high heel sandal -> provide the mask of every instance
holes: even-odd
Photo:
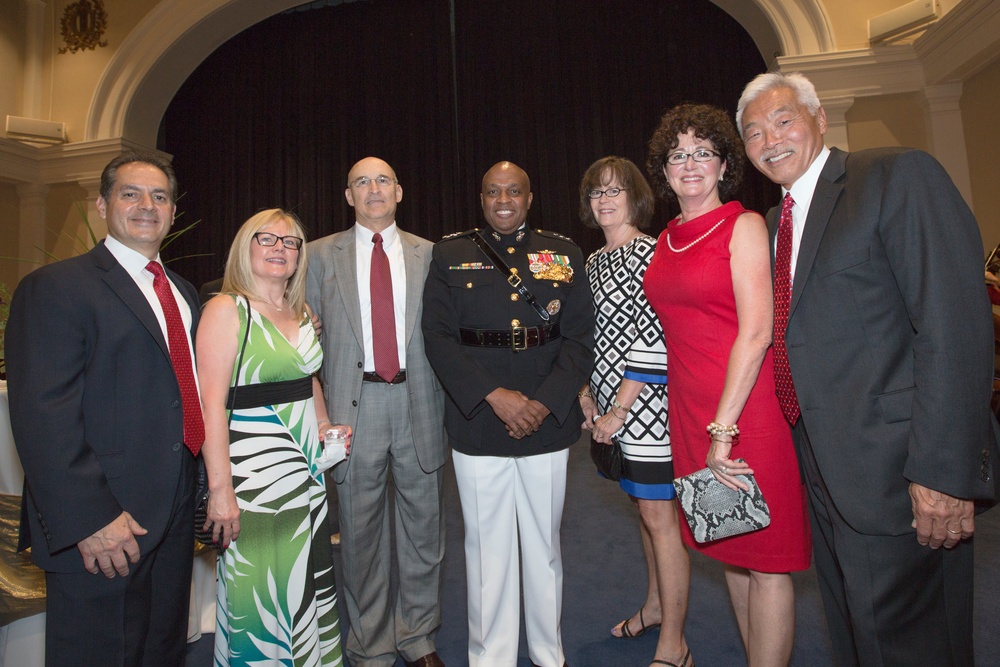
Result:
[[[630,619],[626,619],[618,624],[621,628],[621,636],[612,634],[617,638],[637,638],[643,635],[650,630],[661,627],[661,623],[654,623],[647,626],[644,622],[643,613],[641,607],[639,613],[640,629],[634,633],[629,629],[629,623]]]
[[[689,667],[689,665],[691,654],[689,649],[687,649],[685,654],[679,663],[675,663],[664,660],[654,659],[651,664],[663,665],[667,667]],[[694,667],[692,662],[690,663],[690,667]]]

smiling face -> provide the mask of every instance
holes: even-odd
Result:
[[[370,156],[356,163],[348,175],[348,186],[344,194],[350,206],[354,207],[358,223],[375,232],[380,232],[392,224],[395,218],[396,206],[402,199],[402,187],[398,184],[394,170],[384,161]]]
[[[618,178],[607,170],[602,176],[600,188],[594,188],[605,192],[599,199],[590,199],[590,205],[595,220],[606,234],[623,226],[634,225],[632,221],[632,209],[628,191],[624,189]],[[621,190],[617,196],[609,197],[605,191],[615,188]]]
[[[704,203],[713,204],[719,200],[718,185],[721,177],[725,172],[727,164],[717,155],[704,162],[698,162],[690,155],[701,149],[717,152],[715,145],[711,140],[696,137],[693,129],[683,134],[678,134],[678,144],[671,154],[683,153],[689,155],[686,161],[677,165],[667,162],[663,168],[668,184],[683,208],[694,207]]]
[[[825,112],[820,106],[815,116],[799,102],[794,91],[786,86],[766,90],[746,106],[742,119],[742,129],[747,155],[756,168],[772,181],[788,189],[806,172],[823,148],[823,137],[827,128]]]
[[[250,259],[251,271],[257,279],[273,279],[288,280],[296,272],[300,250],[285,247],[280,241],[269,247],[261,246],[257,240],[253,239],[250,243]],[[284,221],[280,220],[267,224],[259,229],[258,233],[270,233],[280,237],[285,236],[297,236],[296,230]]]
[[[99,196],[96,204],[99,216],[107,222],[109,235],[125,245],[153,260],[159,251],[161,243],[168,233],[173,223],[175,208],[170,192],[170,186],[167,175],[157,167],[143,162],[131,162],[118,167],[109,199]]]
[[[482,179],[481,204],[485,219],[491,228],[501,234],[509,234],[520,228],[525,221],[532,199],[529,177],[521,168],[509,162],[502,162],[493,166]]]

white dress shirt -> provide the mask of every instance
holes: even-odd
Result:
[[[805,224],[819,177],[830,154],[830,149],[824,146],[819,154],[807,170],[792,186],[790,190],[782,189],[782,199],[787,192],[791,192],[794,203],[792,210],[792,220],[793,230],[790,269],[790,277],[794,280],[797,259]]]

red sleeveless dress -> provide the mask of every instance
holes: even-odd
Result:
[[[745,210],[739,202],[731,202],[680,226],[675,218],[662,233],[644,279],[644,293],[663,324],[668,362],[668,390],[671,402],[670,427],[675,475],[682,476],[703,468],[711,439],[704,428],[713,421],[724,384],[730,351],[737,335],[738,324],[730,263],[729,246],[736,221]],[[741,434],[730,458],[744,458],[751,467],[771,512],[771,524],[763,530],[703,544],[696,543],[685,520],[680,521],[683,540],[689,547],[721,562],[762,572],[787,572],[807,569],[810,562],[810,530],[805,507],[805,495],[788,424],[783,417],[775,393],[772,353],[768,350],[755,385],[738,420]]]

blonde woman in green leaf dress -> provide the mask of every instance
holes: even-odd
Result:
[[[222,291],[205,305],[197,335],[198,374],[206,426],[206,441],[203,449],[210,491],[207,523],[224,549],[219,558],[215,666],[270,664],[305,666],[342,664],[341,642],[327,514],[327,501],[319,459],[323,452],[321,433],[330,426],[320,385],[313,375],[320,367],[323,356],[304,301],[306,254],[303,228],[294,215],[272,208],[252,216],[237,233],[227,261]],[[231,418],[227,409],[232,386],[236,387]]]

